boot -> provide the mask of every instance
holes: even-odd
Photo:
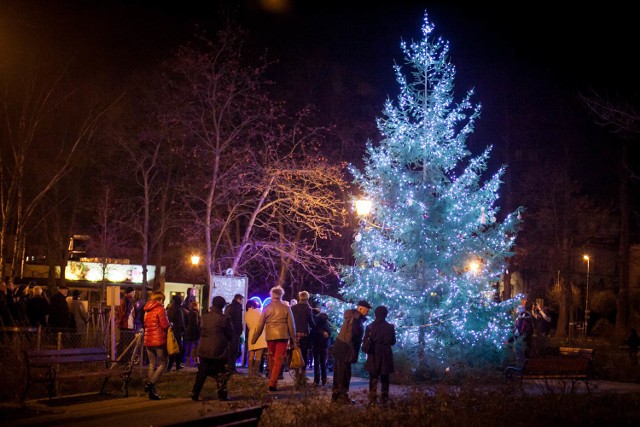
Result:
[[[229,401],[232,399],[228,398],[228,391],[226,390],[219,390],[218,393],[218,397],[219,401]]]
[[[144,386],[144,392],[147,393],[149,392],[150,387],[151,383],[149,382],[147,382]]]
[[[377,396],[376,392],[370,392],[369,395],[369,401],[368,405],[369,407],[373,407],[377,406]]]
[[[256,362],[254,359],[249,359],[248,368],[248,374],[251,378],[252,377],[256,375],[256,371],[255,373],[257,367]]]
[[[389,397],[388,393],[382,393],[381,398],[383,407],[387,407],[389,404]]]
[[[149,385],[149,399],[152,400],[160,400],[161,398],[157,393],[156,391],[155,384],[151,383]]]

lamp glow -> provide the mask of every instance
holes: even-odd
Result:
[[[372,205],[372,201],[370,200],[362,199],[360,200],[356,200],[355,204],[356,210],[357,215],[363,217],[369,215],[371,211]]]

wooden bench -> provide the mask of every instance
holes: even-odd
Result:
[[[223,413],[207,415],[197,419],[171,424],[164,425],[164,427],[203,427],[207,426],[226,427],[236,426],[241,427],[257,427],[259,423],[260,418],[265,407],[263,406],[254,406]]]
[[[593,349],[589,349],[565,347],[560,347],[558,356],[526,359],[522,368],[511,366],[506,368],[504,373],[509,380],[517,376],[521,382],[525,380],[542,380],[548,389],[550,380],[567,381],[571,382],[571,391],[573,391],[577,382],[581,381],[585,383],[588,392],[589,390],[589,380],[592,375],[592,365],[594,353]]]
[[[569,357],[580,358],[584,358],[589,360],[593,360],[594,356],[594,349],[584,348],[564,347],[560,347],[558,351],[560,356]]]
[[[27,383],[22,398],[22,402],[26,399],[31,383],[46,383],[48,387],[48,393],[49,399],[56,395],[56,385],[58,380],[75,378],[104,377],[100,391],[102,395],[109,378],[115,376],[122,376],[124,395],[128,398],[128,386],[131,376],[132,367],[130,363],[122,364],[111,361],[105,348],[67,348],[63,349],[50,349],[32,350],[27,353]]]

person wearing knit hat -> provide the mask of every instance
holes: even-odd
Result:
[[[334,344],[334,375],[331,401],[337,403],[351,403],[348,393],[351,377],[351,365],[357,362],[361,344],[364,333],[364,323],[371,306],[366,300],[362,300],[357,303],[356,309],[349,309],[344,312],[344,321]]]

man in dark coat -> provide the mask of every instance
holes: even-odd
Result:
[[[321,380],[323,386],[327,384],[327,364],[329,340],[332,332],[332,326],[326,313],[321,313],[317,307],[316,309],[318,313],[315,317],[314,315],[315,326],[311,333],[311,337],[313,353],[314,373],[314,385],[318,386]]]
[[[36,327],[41,326],[45,327],[47,324],[47,316],[49,313],[49,302],[43,294],[42,286],[33,286],[33,296],[27,300],[26,306],[27,308],[27,314],[29,319],[30,325]]]
[[[230,317],[235,332],[230,344],[229,359],[229,367],[232,373],[236,373],[236,362],[241,353],[241,336],[244,330],[243,321],[243,303],[244,297],[240,294],[236,294],[233,300],[224,310],[224,314]]]
[[[367,355],[367,359],[365,363],[365,368],[368,372],[370,377],[369,386],[369,405],[374,407],[377,403],[377,390],[378,378],[380,378],[381,386],[381,397],[383,406],[387,405],[389,397],[389,375],[394,372],[394,366],[393,353],[391,347],[396,344],[395,326],[385,321],[389,310],[384,306],[379,306],[374,310],[375,319],[371,324],[366,327],[362,349]]]
[[[177,371],[183,368],[184,352],[185,317],[184,311],[182,307],[182,299],[180,295],[174,295],[172,298],[171,303],[167,308],[167,313],[169,321],[172,323],[172,330],[179,346],[179,353],[169,357],[167,368],[167,372],[171,371],[174,363],[175,363]]]
[[[69,307],[66,299],[68,292],[68,288],[65,286],[60,286],[57,293],[51,297],[49,308],[49,314],[48,323],[50,327],[57,328],[68,328],[70,325],[70,320]]]
[[[343,403],[351,403],[348,393],[351,377],[351,365],[357,362],[361,344],[364,333],[364,323],[367,315],[372,306],[366,301],[362,300],[357,303],[357,308],[344,311],[344,320],[333,347],[334,351],[334,373],[332,393],[332,402]]]
[[[298,293],[299,299],[298,303],[291,307],[291,311],[293,316],[296,333],[296,338],[297,344],[300,348],[305,365],[306,366],[295,370],[295,382],[294,389],[303,388],[306,384],[306,367],[308,363],[308,355],[312,347],[310,334],[315,325],[312,308],[309,304],[309,294],[306,290]]]
[[[197,401],[207,376],[215,377],[217,387],[218,399],[224,401],[230,400],[228,397],[227,382],[229,378],[229,370],[227,365],[229,358],[229,349],[232,338],[235,334],[230,317],[222,313],[225,303],[224,297],[217,296],[212,299],[212,306],[210,311],[202,316],[202,320],[201,337],[199,349],[200,362],[194,385],[191,394],[192,400]]]

